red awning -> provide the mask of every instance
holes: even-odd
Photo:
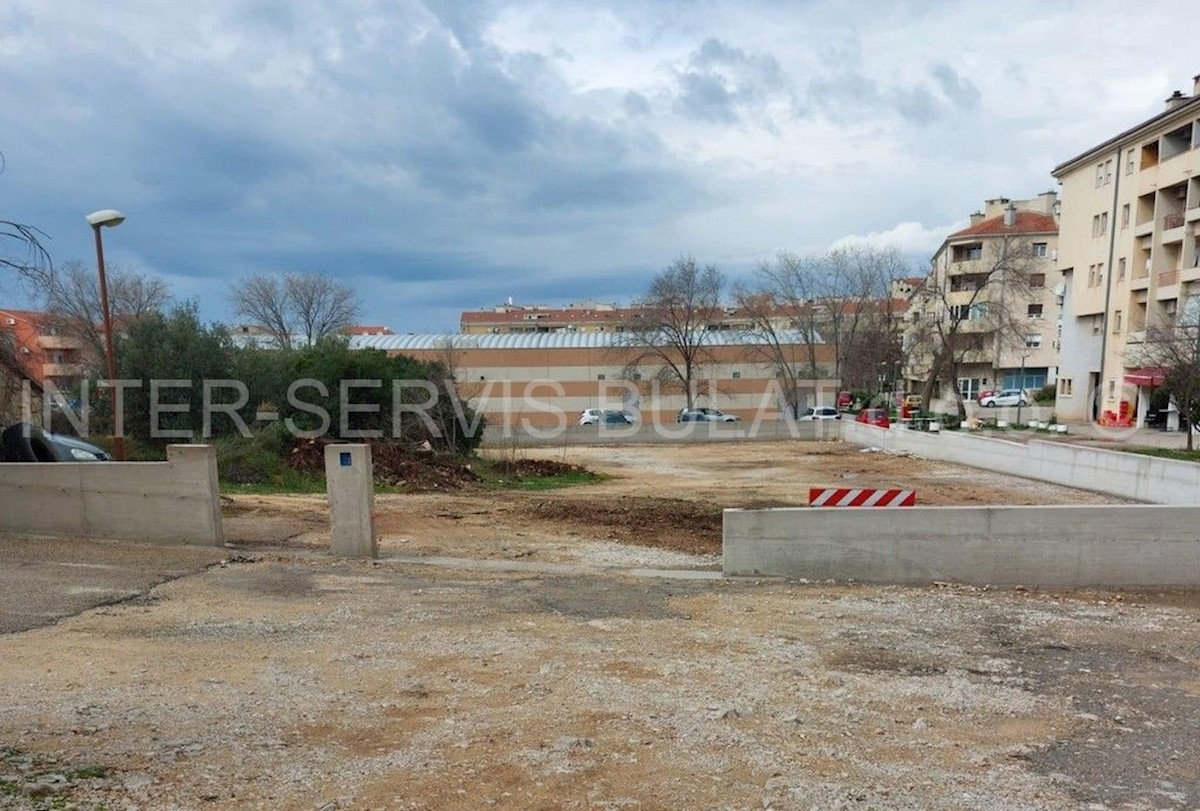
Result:
[[[1161,386],[1165,381],[1167,369],[1162,368],[1139,368],[1126,373],[1125,380],[1128,383],[1139,386],[1147,386],[1152,387]]]

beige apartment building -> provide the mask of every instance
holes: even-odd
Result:
[[[919,392],[935,360],[936,351],[949,342],[936,338],[938,323],[944,335],[952,321],[957,324],[952,351],[961,359],[955,380],[942,379],[935,395],[943,400],[953,397],[952,384],[968,400],[985,390],[1024,388],[1031,392],[1055,382],[1058,369],[1058,336],[1061,278],[1053,264],[1058,243],[1057,196],[1052,190],[1030,199],[1012,200],[1002,197],[985,201],[984,209],[971,215],[969,227],[948,235],[932,258],[930,274],[912,289],[904,337],[905,374],[908,390]]]
[[[1200,78],[1196,76],[1190,97],[1178,91],[1165,101],[1165,111],[1061,164],[1051,172],[1061,183],[1062,206],[1058,262],[1066,284],[1057,412],[1061,418],[1123,425],[1144,423],[1151,389],[1162,382],[1161,370],[1146,367],[1139,351],[1149,325],[1170,324],[1200,302],[1200,148]]]

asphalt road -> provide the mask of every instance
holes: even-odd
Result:
[[[167,546],[111,541],[0,534],[0,633],[7,634],[43,626],[94,607],[137,597],[161,582],[196,572],[228,556],[229,550],[217,547]]]

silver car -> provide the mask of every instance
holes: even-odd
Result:
[[[1029,405],[1030,401],[1026,391],[1019,389],[1005,389],[985,397],[980,400],[980,405],[986,407]]]

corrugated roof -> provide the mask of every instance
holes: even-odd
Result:
[[[630,336],[626,333],[560,331],[548,333],[450,334],[423,334],[355,336],[350,339],[350,347],[354,349],[372,348],[400,352],[441,350],[451,346],[459,350],[552,349],[595,348],[612,348],[621,346]],[[763,345],[766,341],[734,331],[710,331],[703,334],[704,344],[714,346]],[[787,333],[787,343],[806,343],[799,333]]]

